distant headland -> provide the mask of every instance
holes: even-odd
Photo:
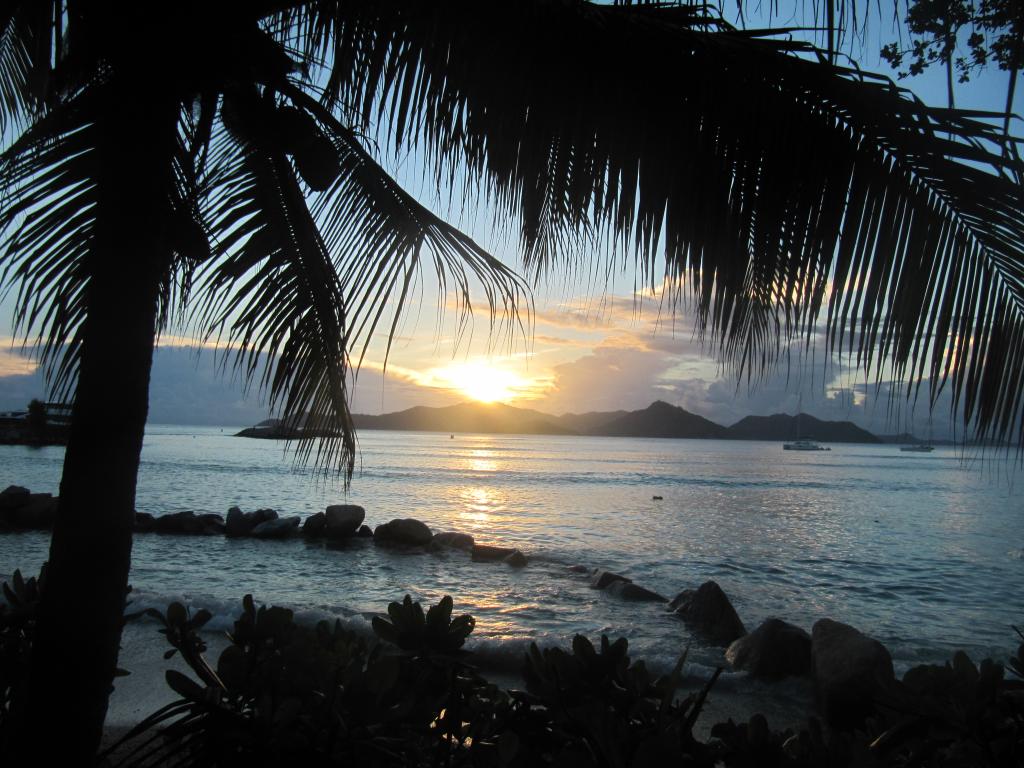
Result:
[[[636,437],[788,441],[798,437],[821,442],[842,443],[882,443],[882,439],[848,421],[825,421],[803,413],[796,415],[748,416],[728,428],[677,406],[657,400],[645,409],[631,411],[594,412],[553,416],[539,411],[500,404],[466,403],[444,407],[417,406],[401,411],[380,415],[355,414],[353,420],[357,429],[473,433]],[[304,435],[301,428],[272,419],[238,432],[238,436],[271,439],[295,439]]]

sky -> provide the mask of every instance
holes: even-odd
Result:
[[[476,310],[465,333],[459,334],[450,297],[438,296],[433,278],[424,274],[420,291],[404,315],[389,353],[383,332],[373,340],[354,383],[352,410],[358,413],[384,413],[418,405],[446,405],[469,400],[499,401],[552,413],[643,408],[655,400],[664,400],[728,425],[749,414],[795,413],[798,408],[822,418],[849,419],[877,433],[924,431],[928,413],[923,400],[914,413],[904,405],[895,409],[888,384],[871,382],[825,355],[822,344],[815,344],[809,355],[786,359],[766,379],[749,386],[721,367],[712,349],[703,348],[694,337],[689,314],[663,306],[656,286],[638,287],[633,270],[603,271],[596,256],[591,271],[568,278],[556,268],[532,286],[533,312],[524,315],[525,327],[492,332],[486,307]],[[255,423],[269,415],[259,392],[245,392],[236,377],[222,371],[217,353],[194,344],[186,331],[163,337],[154,359],[150,405],[150,422],[230,425]],[[46,396],[42,372],[20,347],[12,326],[13,304],[9,296],[0,303],[0,410],[24,408],[30,398]],[[396,179],[428,205],[518,271],[522,266],[514,243],[491,227],[487,210],[453,211],[421,187],[421,170],[413,156],[391,160]],[[1001,109],[1007,74],[994,70],[957,89],[958,107]],[[944,73],[934,68],[923,76],[901,81],[928,103],[945,103]],[[936,407],[933,427],[936,437],[954,436],[947,393]],[[889,72],[871,44],[859,60],[867,69]]]

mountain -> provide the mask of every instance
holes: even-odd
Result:
[[[632,411],[593,412],[556,417],[534,410],[505,405],[469,402],[445,407],[416,406],[402,411],[379,415],[354,414],[353,419],[357,429],[395,430],[473,433],[612,436],[707,439],[740,439],[782,441],[795,439],[798,435],[796,417],[782,413],[766,417],[749,416],[728,428],[666,402],[657,401],[644,409]],[[799,437],[825,442],[879,443],[879,438],[847,421],[824,421],[801,413]],[[301,433],[272,419],[240,432],[240,436],[276,439],[298,437]]]
[[[628,413],[605,424],[595,434],[615,436],[677,438],[695,438],[716,439],[726,437],[727,430],[720,425],[702,417],[662,401],[656,401],[645,409]]]
[[[876,436],[848,421],[823,421],[802,412],[798,417],[787,414],[775,414],[771,416],[748,416],[728,428],[725,436],[732,439],[783,441],[800,438],[822,442],[849,443],[877,443],[881,442]],[[796,426],[799,418],[799,430]]]
[[[418,406],[397,412],[375,416],[357,414],[353,417],[356,428],[369,429],[452,432],[543,434],[576,434],[574,431],[558,424],[555,418],[534,410],[518,408],[501,404],[464,403],[446,407],[432,407]]]
[[[600,434],[600,430],[608,423],[626,416],[632,412],[623,410],[608,412],[589,412],[581,414],[568,413],[556,418],[557,424],[576,433],[585,435]]]

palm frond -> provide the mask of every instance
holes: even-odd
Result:
[[[91,248],[95,220],[96,190],[95,128],[89,116],[89,96],[86,94],[37,120],[0,158],[0,286],[5,294],[15,290],[15,332],[40,351],[42,364],[55,397],[64,398],[73,390],[78,361],[78,335],[87,309],[85,295],[89,274],[85,260]]]
[[[313,437],[299,441],[299,458],[309,458],[315,444],[317,463],[337,466],[351,475],[355,446],[347,399],[347,338],[342,288],[303,195],[295,171],[265,118],[274,116],[276,109],[251,92],[225,98],[224,111],[230,133],[217,139],[224,166],[218,171],[208,216],[213,227],[224,233],[219,241],[223,256],[200,269],[198,317],[209,337],[224,332],[234,352],[235,366],[248,381],[259,375],[258,385],[268,393],[271,407],[279,410],[286,422],[299,424]]]
[[[1024,278],[1021,164],[1015,145],[988,116],[927,107],[885,78],[828,64],[829,54],[808,44],[720,27],[671,6],[620,7],[538,0],[519,4],[499,20],[474,2],[347,2],[334,19],[333,84],[341,104],[358,105],[363,129],[385,131],[397,152],[412,145],[431,160],[439,184],[462,177],[470,196],[477,190],[521,224],[521,244],[528,265],[554,258],[552,243],[574,243],[582,223],[636,258],[642,276],[653,284],[659,254],[665,259],[667,284],[697,308],[698,327],[743,364],[775,328],[785,337],[811,338],[823,313],[832,351],[844,351],[877,376],[890,372],[910,385],[927,373],[933,399],[948,379],[964,405],[963,416],[979,436],[1024,437],[1016,375],[1024,365]]]

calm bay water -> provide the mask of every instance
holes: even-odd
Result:
[[[817,618],[829,617],[852,624],[886,643],[900,669],[921,661],[940,662],[961,646],[974,657],[1005,658],[1017,640],[1010,626],[1024,624],[1024,503],[1006,463],[964,464],[956,450],[939,448],[932,454],[903,454],[894,446],[835,445],[830,453],[785,453],[777,443],[608,438],[361,432],[361,463],[347,496],[341,483],[296,470],[279,443],[231,437],[231,428],[149,426],[144,447],[136,508],[157,514],[186,510],[224,514],[229,506],[275,508],[281,515],[308,515],[344,501],[365,505],[370,526],[398,517],[417,517],[435,529],[472,533],[478,542],[517,546],[532,558],[526,569],[471,562],[465,553],[411,554],[382,549],[360,540],[336,549],[299,540],[278,542],[141,534],[136,537],[132,582],[135,608],[181,599],[215,612],[214,628],[227,629],[246,591],[260,601],[291,606],[304,617],[338,616],[357,626],[405,593],[430,601],[451,593],[458,611],[476,616],[475,646],[489,657],[514,663],[527,641],[564,645],[574,634],[626,636],[635,652],[659,667],[669,666],[691,639],[698,664],[720,663],[722,650],[704,646],[657,604],[628,603],[589,588],[587,577],[569,570],[572,565],[609,568],[669,597],[714,578],[728,593],[749,630],[772,615],[809,628]],[[63,449],[0,446],[0,483],[57,493]],[[36,572],[45,558],[49,539],[44,533],[0,535],[0,574]]]

